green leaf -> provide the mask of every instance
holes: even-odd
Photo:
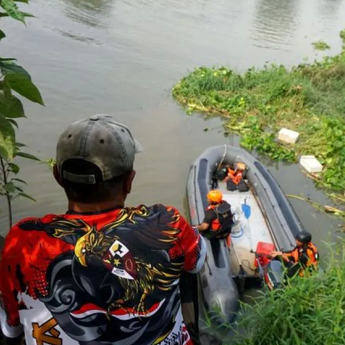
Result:
[[[9,84],[4,82],[5,81],[0,81],[0,90],[2,90],[6,99],[10,100],[12,94],[11,89]]]
[[[41,95],[39,91],[35,85],[25,76],[21,74],[9,74],[4,77],[5,84],[7,84],[14,90],[24,97],[34,102],[39,104],[44,105]]]
[[[22,22],[25,24],[25,21],[24,16],[21,11],[19,11],[18,7],[13,0],[1,0],[0,5],[6,12],[7,14],[13,18]]]
[[[26,145],[22,143],[18,142],[15,143],[15,144],[17,148],[24,147],[26,147]]]
[[[28,4],[28,0],[14,0],[15,2],[19,2]]]
[[[12,159],[15,149],[15,132],[13,127],[11,123],[2,115],[0,115],[0,154],[3,158],[8,159]]]
[[[4,184],[4,186],[3,186],[6,191],[6,192],[10,194],[15,193],[16,189],[15,190],[15,185],[11,182],[7,182],[9,183]]]
[[[40,161],[40,159],[31,154],[23,152],[19,152],[15,155],[17,156],[33,160]]]
[[[17,186],[15,186],[15,189],[19,191],[19,192],[23,192],[23,189]]]
[[[9,167],[14,174],[18,174],[20,170],[20,167],[17,165],[13,163],[8,163]]]
[[[17,195],[24,197],[33,201],[36,202],[36,200],[32,197],[28,195],[25,193],[20,193]]]
[[[30,75],[24,68],[10,61],[13,61],[13,59],[8,60],[0,59],[0,69],[3,75],[14,74],[20,74],[26,76],[27,78],[31,80],[31,76]]]
[[[22,104],[20,100],[16,97],[12,95],[5,97],[4,93],[0,91],[0,111],[4,116],[12,118],[18,118],[25,117],[24,109]]]
[[[35,16],[29,13],[25,12],[21,12],[24,17],[31,17],[35,18]]]
[[[0,12],[0,17],[7,17],[10,15],[8,13]]]
[[[6,37],[5,33],[1,30],[0,31],[0,40]]]
[[[17,61],[17,59],[15,58],[1,58],[0,56],[0,61]]]
[[[12,178],[11,181],[17,181],[22,183],[26,185],[27,184],[26,181],[23,180],[18,178]]]
[[[17,122],[15,120],[11,119],[7,119],[8,121],[18,129],[19,128]]]

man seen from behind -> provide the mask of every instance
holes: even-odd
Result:
[[[181,310],[179,279],[183,272],[197,273],[201,268],[206,256],[205,244],[197,230],[192,228],[175,208],[158,204],[150,206],[125,207],[125,201],[131,190],[135,173],[133,166],[135,153],[140,152],[140,145],[132,136],[130,130],[107,115],[97,115],[71,124],[62,134],[58,142],[54,170],[55,179],[65,191],[68,199],[68,211],[64,214],[49,214],[41,218],[25,218],[13,226],[6,238],[0,265],[0,288],[2,303],[0,310],[0,319],[2,331],[7,338],[16,338],[24,332],[27,345],[108,345],[193,344],[184,323]]]

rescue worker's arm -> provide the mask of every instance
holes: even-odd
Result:
[[[205,216],[203,222],[199,225],[197,225],[197,229],[200,231],[205,231],[209,229],[212,223],[217,217],[214,211],[211,209],[212,210],[208,210],[205,212]]]
[[[290,252],[274,251],[273,250],[270,254],[271,257],[274,258],[278,256],[281,256],[283,260],[287,262],[291,261],[291,257],[290,254],[289,256]]]
[[[227,177],[222,181],[225,182],[229,181],[229,180],[234,178],[235,176],[235,171],[230,168],[228,168],[228,173]]]
[[[205,231],[209,229],[210,225],[211,224],[207,223],[204,222],[199,225],[197,225],[197,229],[200,231]]]

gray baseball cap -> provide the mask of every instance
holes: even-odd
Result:
[[[135,154],[142,151],[142,147],[140,143],[134,139],[128,127],[115,121],[110,115],[99,114],[73,123],[62,133],[57,143],[56,160],[57,168],[63,178],[72,182],[87,184],[97,184],[95,175],[85,174],[86,175],[72,173],[65,170],[62,171],[63,163],[71,159],[81,159],[92,163],[100,169],[102,176],[104,182],[118,176],[132,169],[134,161]]]

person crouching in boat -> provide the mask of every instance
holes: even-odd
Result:
[[[301,277],[309,274],[313,271],[318,271],[318,266],[319,256],[318,251],[315,245],[311,242],[312,236],[308,231],[302,231],[297,234],[295,238],[296,242],[296,246],[293,250],[289,252],[274,251],[269,255],[273,258],[282,258],[284,264],[287,268],[287,276],[291,277],[298,273]]]
[[[227,190],[233,191],[237,189],[241,192],[244,191],[248,191],[248,187],[244,180],[244,173],[246,168],[245,164],[241,162],[237,162],[234,167],[234,169],[233,169],[229,166],[224,166],[218,169],[216,175],[218,179],[222,181],[227,183]]]
[[[220,191],[216,190],[212,190],[207,194],[207,198],[209,205],[205,211],[205,216],[203,222],[197,226],[202,235],[209,239],[222,239],[227,237],[231,233],[231,229],[233,224],[233,216],[231,212],[231,205],[224,200],[223,199],[223,195]]]

